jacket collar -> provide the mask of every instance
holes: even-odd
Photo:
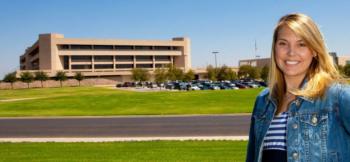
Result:
[[[296,100],[297,99],[301,100],[299,99],[312,103],[314,103],[314,99],[303,96],[296,96]],[[267,100],[271,101],[276,107],[277,104],[277,99],[272,97],[270,94],[269,94],[267,98]],[[306,87],[308,80],[308,79],[309,78],[305,77],[302,82],[301,87],[300,85],[301,89],[304,89]],[[270,93],[272,93],[271,91],[273,90],[270,90]]]

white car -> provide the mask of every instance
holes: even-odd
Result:
[[[193,86],[192,85],[190,89],[193,90],[200,90],[200,88],[198,86],[194,85]]]

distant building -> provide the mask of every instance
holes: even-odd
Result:
[[[88,77],[107,77],[113,80],[122,82],[131,80],[131,70],[134,68],[145,68],[152,72],[159,67],[165,67],[170,64],[185,71],[191,69],[191,55],[190,42],[189,38],[185,38],[181,37],[170,40],[127,40],[85,39],[76,39],[66,38],[61,34],[40,34],[38,39],[32,46],[28,48],[20,58],[20,69],[18,73],[22,71],[34,71],[41,70],[48,72],[49,76],[53,76],[58,71],[66,71],[68,76],[73,76],[75,72],[81,72]]]
[[[350,64],[350,55],[346,56],[339,56],[338,59],[338,65],[345,66],[345,65]]]
[[[254,59],[249,59],[243,60],[239,60],[239,66],[245,65],[249,65],[253,67],[263,68],[265,66],[270,66],[270,63],[271,59],[269,58],[258,58]]]
[[[254,59],[251,59],[239,60],[239,66],[245,65],[249,65],[253,67],[257,67],[261,68],[265,66],[265,65],[270,66],[271,60],[270,58],[258,58]],[[350,56],[337,56],[337,53],[335,52],[329,52],[330,56],[332,57],[335,64],[343,66],[347,64],[350,64]]]
[[[200,68],[193,68],[193,70],[195,74],[195,80],[204,80],[208,78],[208,76],[207,69],[202,67]],[[231,69],[236,73],[238,73],[238,68],[236,67],[227,67]]]

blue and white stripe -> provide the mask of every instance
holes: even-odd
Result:
[[[266,135],[264,139],[263,148],[265,150],[286,150],[286,132],[287,120],[288,114],[285,112],[275,116],[270,125]]]

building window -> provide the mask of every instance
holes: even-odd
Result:
[[[136,64],[136,68],[153,68],[153,64]]]
[[[133,64],[116,64],[116,68],[119,69],[126,69],[133,68]]]
[[[136,61],[153,61],[153,56],[136,56]]]
[[[117,45],[114,47],[118,50],[133,50],[134,48],[134,46],[128,45]]]
[[[63,61],[63,65],[65,70],[68,69],[69,69],[69,56],[64,56]]]
[[[173,50],[177,51],[181,51],[182,49],[182,47],[180,46],[173,46]]]
[[[34,56],[39,53],[39,47],[36,48],[28,54],[31,56]]]
[[[27,58],[23,57],[21,58],[20,59],[20,63],[23,63],[27,60],[25,59]]]
[[[71,49],[78,50],[91,50],[92,49],[92,45],[71,45]]]
[[[71,65],[72,69],[92,69],[92,65],[87,64],[85,65]]]
[[[155,56],[155,61],[171,61],[171,57],[169,56]]]
[[[39,66],[40,62],[39,59],[36,59],[31,62],[32,70],[39,70]]]
[[[58,48],[61,50],[66,50],[70,49],[69,45],[58,45]]]
[[[113,69],[113,64],[95,64],[94,67],[96,69]]]
[[[113,50],[113,45],[94,45],[94,49],[97,50]]]
[[[72,63],[73,62],[91,62],[92,58],[92,56],[71,56]]]
[[[171,46],[155,46],[154,49],[157,50],[163,50],[167,51],[171,50]]]
[[[116,57],[116,61],[125,62],[133,62],[134,58],[133,56],[116,56],[115,59]]]
[[[154,48],[151,46],[135,46],[135,50],[151,50]]]
[[[113,56],[95,56],[94,59],[95,62],[109,62],[113,61]]]
[[[155,64],[155,67],[158,68],[165,68],[169,67],[169,64]]]

